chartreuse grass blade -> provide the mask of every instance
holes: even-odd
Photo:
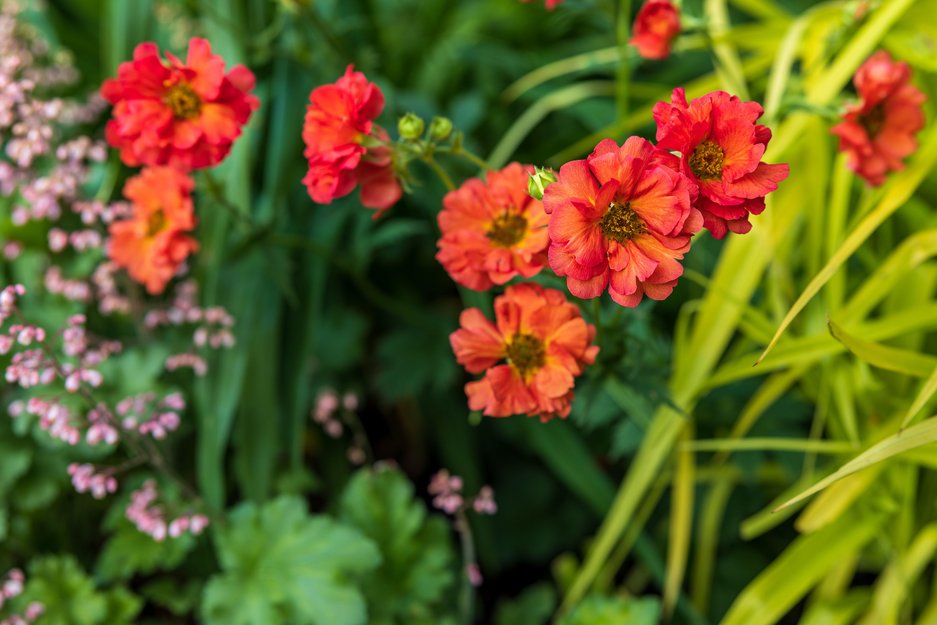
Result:
[[[734,486],[732,478],[722,478],[712,484],[708,496],[701,507],[700,518],[697,528],[696,549],[691,580],[691,597],[694,605],[703,615],[709,611],[709,603],[713,582],[713,571],[718,560],[717,553],[725,510]]]
[[[903,603],[923,571],[933,560],[937,547],[937,525],[932,524],[925,527],[918,532],[913,542],[904,553],[896,554],[876,582],[871,604],[857,625],[876,625],[899,622],[899,613]]]
[[[871,447],[844,465],[835,472],[801,493],[785,502],[776,509],[781,510],[798,502],[826,488],[835,482],[845,477],[894,457],[904,452],[937,442],[937,417],[932,417],[886,438]]]
[[[876,367],[916,377],[928,377],[937,367],[937,358],[916,352],[892,347],[864,340],[847,332],[830,319],[828,326],[832,336],[845,345],[847,349],[860,359]]]
[[[681,448],[687,451],[707,452],[718,451],[724,452],[737,451],[789,451],[793,452],[835,454],[847,453],[855,449],[849,442],[823,440],[778,438],[748,438],[746,439],[698,439],[684,443]]]
[[[614,94],[615,84],[609,80],[579,82],[559,89],[539,99],[522,114],[517,119],[504,134],[486,161],[494,168],[501,168],[511,157],[529,133],[551,112],[565,109],[585,99]]]
[[[861,514],[857,513],[829,526],[818,532],[798,538],[770,565],[743,590],[731,606],[720,625],[771,625],[777,622],[795,605],[841,560],[860,549],[877,535],[886,517],[880,514]]]
[[[767,0],[731,0],[732,4],[753,16],[768,19],[785,21],[790,19],[790,14],[785,11],[780,4]]]
[[[666,618],[672,616],[676,601],[679,596],[687,565],[693,521],[695,481],[695,457],[693,451],[685,447],[678,447],[676,454],[676,464],[671,493],[671,506],[666,574],[663,597],[663,611]],[[688,444],[692,439],[692,426],[683,429],[682,438]]]
[[[910,407],[901,424],[902,429],[908,426],[914,418],[925,406],[928,402],[937,392],[937,367],[935,367],[921,388]]]
[[[846,305],[833,316],[838,323],[846,323],[864,317],[895,288],[900,278],[937,254],[937,229],[930,229],[913,234],[904,240],[876,269],[863,283],[850,298]]]
[[[745,540],[751,540],[760,536],[786,521],[805,505],[805,502],[777,512],[775,510],[776,506],[793,496],[809,485],[811,480],[803,477],[787,488],[766,507],[742,521],[739,528],[739,534]]]
[[[832,485],[807,506],[795,522],[795,528],[802,533],[806,534],[814,532],[837,520],[846,513],[859,497],[869,489],[878,477],[885,465],[875,465],[868,470],[851,475]]]
[[[871,212],[867,214],[841,245],[823,268],[810,282],[785,316],[772,339],[763,351],[756,364],[762,362],[769,352],[774,348],[781,336],[794,319],[829,280],[834,273],[842,266],[881,224],[908,200],[937,162],[937,127],[932,127],[923,138],[920,149],[907,169],[895,175],[888,184],[879,202]]]
[[[620,53],[617,45],[568,57],[542,66],[526,74],[507,87],[501,97],[508,103],[512,102],[525,93],[547,81],[573,73],[597,68],[617,62],[620,58]]]
[[[728,42],[721,38],[729,31],[730,25],[726,0],[706,0],[704,4],[704,13],[708,23],[709,33],[713,40],[713,52],[716,62],[716,72],[726,90],[744,100],[749,100],[749,93],[742,65],[736,49]]]

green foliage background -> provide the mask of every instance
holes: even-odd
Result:
[[[936,623],[937,484],[933,395],[937,386],[937,181],[937,131],[927,125],[917,155],[881,189],[870,189],[848,172],[829,132],[858,65],[880,46],[912,64],[931,120],[936,90],[934,0],[880,0],[861,21],[853,18],[858,1],[686,0],[684,13],[705,20],[705,30],[683,35],[665,63],[641,62],[623,42],[636,7],[627,1],[568,0],[554,12],[512,0],[49,0],[35,22],[76,56],[84,91],[95,89],[144,40],[181,53],[189,36],[203,34],[229,63],[244,62],[257,74],[261,108],[226,162],[214,173],[217,195],[200,186],[198,276],[204,303],[225,305],[237,319],[238,348],[217,357],[207,378],[191,383],[188,429],[173,447],[173,458],[215,510],[232,509],[207,539],[155,550],[111,511],[69,490],[64,452],[0,420],[0,568],[29,560],[30,593],[46,602],[48,623],[414,624],[459,622],[457,589],[463,575],[453,536],[421,501],[430,473],[443,466],[464,477],[468,493],[492,483],[500,506],[496,517],[472,519],[484,584],[478,591],[478,622],[502,625],[654,623],[662,613],[678,624]],[[682,85],[691,97],[719,88],[763,102],[774,136],[765,161],[790,163],[791,173],[748,235],[719,242],[700,235],[687,259],[687,273],[671,299],[627,310],[606,301],[583,314],[603,322],[600,360],[578,383],[569,421],[498,420],[469,415],[448,338],[464,305],[490,309],[491,297],[458,290],[435,261],[436,218],[444,190],[429,170],[417,169],[420,187],[378,222],[351,196],[326,207],[312,204],[300,183],[305,169],[299,130],[310,89],[335,80],[350,62],[380,85],[389,102],[382,123],[391,130],[402,113],[450,116],[472,150],[499,166],[511,159],[555,166],[588,153],[599,139],[653,134],[651,107]],[[317,391],[328,386],[362,394],[362,417],[376,455],[401,467],[353,474],[343,446],[312,428],[307,414]],[[127,355],[125,393],[155,386],[164,353],[149,358]],[[845,472],[818,495],[773,513],[773,509],[847,464]],[[38,281],[29,253],[3,276]],[[42,315],[63,317],[67,307],[49,300],[35,305]],[[453,160],[445,165],[463,178],[478,173]],[[757,367],[752,366],[781,328],[785,331]],[[218,194],[259,228],[220,206]]]

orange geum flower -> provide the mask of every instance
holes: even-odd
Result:
[[[853,81],[860,98],[859,102],[847,108],[842,122],[832,128],[831,132],[839,137],[839,149],[847,154],[848,167],[864,178],[870,185],[878,186],[883,183],[888,172],[904,169],[903,160],[918,147],[914,135],[925,126],[922,105],[926,98],[922,92],[910,83],[911,69],[906,63],[894,61],[886,51],[879,51],[869,58],[856,72]]]
[[[119,150],[122,160],[128,165],[169,165],[185,171],[217,165],[226,157],[254,110],[258,108],[260,102],[251,92],[255,83],[254,75],[245,66],[237,65],[226,74],[224,60],[211,52],[210,42],[194,37],[189,44],[186,63],[166,52],[167,63],[160,58],[157,46],[152,43],[141,44],[135,49],[133,61],[120,64],[117,78],[105,81],[101,89],[102,96],[114,105],[113,117],[106,126],[106,137],[109,144]]]
[[[302,134],[305,145],[304,154],[308,161],[308,171],[303,181],[312,200],[321,204],[330,204],[334,199],[350,194],[357,184],[361,184],[361,201],[365,207],[378,209],[375,218],[398,201],[402,194],[402,188],[394,173],[392,149],[385,145],[390,140],[385,130],[372,121],[383,111],[385,100],[380,88],[350,66],[335,83],[319,86],[311,92]],[[378,144],[371,148],[365,144]]]
[[[595,327],[583,320],[578,308],[567,300],[562,292],[530,283],[508,286],[504,294],[495,299],[495,324],[487,319],[478,308],[462,311],[459,328],[449,338],[458,362],[471,373],[484,373],[484,378],[465,385],[470,408],[491,417],[505,417],[517,414],[540,417],[544,422],[555,416],[566,417],[570,411],[575,378],[582,373],[585,366],[593,363],[599,350],[592,342],[595,336]]]
[[[495,285],[502,285],[518,275],[528,278],[539,273],[546,263],[546,252],[549,241],[547,230],[549,218],[543,208],[542,202],[531,198],[527,191],[528,174],[533,172],[533,167],[512,163],[501,170],[488,172],[486,180],[470,179],[459,188],[448,193],[443,200],[444,209],[437,216],[442,235],[438,242],[439,251],[436,257],[455,282],[474,290],[483,291]]]
[[[128,180],[124,188],[124,195],[132,204],[132,214],[130,218],[112,223],[109,228],[108,255],[115,264],[126,269],[134,280],[144,285],[150,294],[160,294],[170,279],[175,275],[186,258],[198,249],[198,242],[184,233],[194,230],[196,224],[191,196],[195,184],[190,177],[170,167],[144,168],[140,174]]]
[[[620,147],[610,138],[600,142],[588,159],[569,162],[561,167],[557,181],[547,187],[544,193],[544,207],[551,215],[549,229],[551,242],[548,254],[550,266],[557,275],[566,277],[570,293],[581,298],[595,298],[608,289],[613,300],[623,306],[636,307],[645,295],[658,301],[669,296],[684,270],[680,262],[690,246],[690,239],[702,226],[701,214],[691,206],[697,190],[686,177],[675,169],[677,158],[640,137],[631,137]]]
[[[649,59],[659,60],[666,59],[670,53],[672,39],[680,33],[681,29],[679,9],[669,0],[648,0],[641,8],[638,13],[633,26],[633,35],[628,43],[635,46],[640,56]]]
[[[703,215],[704,225],[717,240],[723,238],[728,230],[742,235],[752,228],[749,218],[750,214],[760,214],[765,208],[765,196],[776,189],[789,173],[788,164],[768,164],[760,161],[772,136],[769,128],[756,122],[764,111],[757,102],[745,102],[723,91],[715,91],[688,102],[682,87],[673,90],[671,103],[658,102],[652,111],[658,127],[656,137],[660,148],[680,152],[679,168],[699,189],[699,196],[694,205]]]

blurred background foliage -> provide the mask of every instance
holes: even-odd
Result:
[[[933,414],[937,364],[937,178],[937,131],[925,129],[918,154],[881,189],[869,189],[847,171],[830,132],[856,67],[879,46],[912,64],[930,116],[937,89],[935,1],[686,0],[683,10],[705,27],[681,36],[669,61],[644,63],[624,45],[619,22],[629,24],[637,6],[610,0],[568,0],[556,11],[508,0],[48,0],[32,20],[73,56],[83,78],[75,92],[92,92],[143,40],[180,53],[191,35],[206,36],[229,63],[242,62],[255,71],[262,106],[228,159],[198,191],[200,251],[194,268],[205,304],[222,304],[236,316],[237,349],[218,355],[205,379],[179,381],[192,391],[187,430],[172,443],[174,460],[214,508],[236,508],[209,540],[154,545],[121,519],[121,510],[70,492],[64,458],[0,420],[0,533],[4,566],[32,558],[30,589],[51,604],[49,623],[357,623],[436,623],[458,622],[459,555],[452,532],[422,502],[430,475],[442,466],[465,478],[467,493],[491,483],[498,497],[498,515],[471,519],[484,583],[478,590],[478,623],[540,625],[551,620],[566,625],[672,622],[742,624],[937,623],[937,458],[928,429],[900,456],[878,453],[869,467],[776,514],[770,511],[897,431],[904,421]],[[719,241],[700,235],[687,259],[687,273],[671,299],[626,310],[606,301],[582,311],[602,323],[600,360],[578,382],[570,420],[484,419],[469,413],[448,338],[464,305],[490,309],[491,297],[458,290],[435,260],[436,217],[444,190],[429,170],[417,172],[421,186],[378,222],[350,196],[327,207],[312,204],[300,182],[305,172],[300,131],[310,89],[335,80],[350,63],[377,83],[386,95],[385,128],[405,112],[450,116],[472,150],[499,166],[510,160],[555,166],[587,154],[601,137],[653,136],[652,105],[683,85],[691,97],[719,88],[762,102],[775,137],[764,160],[791,163],[791,173],[749,235]],[[353,473],[344,442],[327,437],[307,419],[316,394],[326,388],[355,392],[375,459],[392,459],[401,469]],[[155,387],[163,355],[121,361],[131,385]],[[798,311],[774,348],[755,368],[751,367],[789,313]],[[28,254],[4,276],[38,282]],[[65,316],[69,305],[46,299],[43,314]],[[445,164],[461,178],[479,173],[454,160]],[[101,175],[126,176],[114,158]]]

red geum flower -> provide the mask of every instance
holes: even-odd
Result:
[[[760,162],[771,136],[770,129],[755,122],[763,113],[762,107],[754,102],[743,102],[737,97],[721,91],[715,91],[687,103],[684,90],[678,87],[673,91],[671,103],[659,102],[654,106],[654,117],[657,123],[658,148],[680,152],[679,169],[699,187],[699,197],[694,206],[702,212],[705,226],[717,240],[723,238],[728,230],[742,235],[750,230],[749,214],[761,214],[765,207],[765,195],[777,189],[778,183],[788,176],[788,164],[768,164]]]
[[[124,188],[124,196],[133,204],[131,218],[112,223],[109,228],[108,256],[119,266],[126,268],[131,278],[144,285],[150,294],[160,294],[187,257],[198,249],[198,242],[184,234],[194,229],[196,224],[191,196],[195,184],[190,177],[171,167],[151,167],[142,169],[140,174],[129,179]]]
[[[531,198],[526,191],[528,174],[533,172],[533,167],[512,163],[501,170],[488,172],[486,180],[470,179],[459,188],[448,193],[443,200],[444,207],[437,217],[442,236],[437,243],[439,250],[436,257],[455,282],[474,290],[482,291],[507,282],[518,275],[528,278],[538,273],[546,263],[546,252],[549,241],[547,230],[549,218],[543,208],[542,202]]]
[[[503,294],[495,299],[495,324],[488,320],[478,308],[462,311],[459,328],[449,338],[458,362],[472,374],[485,373],[482,379],[466,384],[465,388],[471,410],[481,410],[486,416],[503,417],[517,414],[538,415],[544,422],[555,416],[565,417],[569,414],[575,380],[585,366],[593,363],[600,347],[591,344],[595,336],[595,327],[585,322],[576,306],[568,301],[562,292],[530,283],[509,286]]]
[[[363,206],[378,209],[375,218],[399,200],[402,190],[393,170],[392,151],[385,146],[367,147],[368,143],[386,142],[389,138],[385,130],[372,122],[384,109],[384,97],[380,89],[361,73],[353,71],[353,66],[348,66],[345,74],[333,84],[319,86],[311,92],[303,130],[306,156],[309,166],[304,182],[313,201],[324,204],[350,193],[360,182],[362,186],[361,199]]]
[[[677,158],[639,137],[631,137],[620,147],[610,139],[603,140],[586,160],[573,161],[562,166],[557,181],[545,188],[544,207],[551,215],[549,227],[549,264],[557,275],[567,277],[567,286],[572,294],[581,298],[598,297],[607,287],[613,300],[624,306],[635,307],[645,295],[659,301],[669,296],[683,270],[680,260],[689,248],[691,236],[702,227],[701,214],[691,206],[697,189],[677,169]]]
[[[904,169],[902,160],[918,148],[914,135],[923,128],[925,120],[922,105],[926,98],[922,92],[910,83],[911,69],[906,63],[894,61],[886,51],[879,51],[870,57],[856,72],[853,81],[860,98],[859,102],[847,107],[842,122],[830,130],[839,137],[839,150],[846,153],[848,167],[862,177],[871,185],[877,186],[883,183],[888,172]]]
[[[120,64],[117,78],[105,81],[101,89],[102,96],[114,105],[113,117],[106,126],[106,136],[110,145],[120,150],[122,160],[128,165],[169,165],[184,170],[215,166],[224,159],[254,110],[259,106],[259,100],[249,92],[254,88],[254,76],[246,67],[237,64],[226,75],[224,59],[212,54],[209,41],[194,37],[190,43],[186,63],[166,52],[167,62],[162,61],[155,43],[145,43],[136,47],[133,61]]]
[[[641,8],[637,15],[632,29],[633,33],[629,43],[637,48],[639,55],[645,58],[659,60],[667,58],[670,54],[671,42],[681,31],[679,9],[669,0],[648,0]]]

